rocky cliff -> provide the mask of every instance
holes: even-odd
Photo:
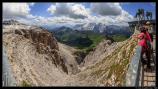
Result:
[[[60,43],[58,43],[59,47],[59,51],[61,55],[64,60],[64,62],[68,70],[68,74],[71,74],[69,75],[74,74],[75,74],[81,71],[79,69],[78,67],[78,64],[76,60],[76,58],[74,54],[74,53],[78,50],[74,48],[64,44]]]
[[[60,80],[62,76],[66,76],[68,72],[68,71],[63,58],[62,57],[59,52],[59,47],[57,42],[53,35],[47,31],[39,27],[34,26],[30,26],[22,24],[14,24],[11,23],[3,25],[3,44],[5,47],[7,51],[8,58],[13,69],[14,76],[16,80],[19,85],[24,81],[30,81],[28,82],[32,85],[50,85],[54,83],[55,84],[57,84],[57,80]]]

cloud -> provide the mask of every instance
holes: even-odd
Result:
[[[78,4],[74,3],[56,3],[55,5],[51,5],[47,10],[49,12],[53,15],[58,16],[66,16],[72,18],[78,19],[82,19],[87,18],[89,14],[87,10],[84,5],[80,4],[76,3]]]
[[[41,26],[46,25],[50,25],[50,26],[54,24],[69,23],[69,24],[72,23],[73,24],[76,19],[71,18],[63,16],[59,17],[53,16],[55,17],[48,17],[38,16],[28,15],[28,16],[24,18],[21,18],[15,19],[23,23],[31,25],[36,25]]]
[[[116,21],[127,22],[131,21],[135,18],[127,12],[128,11],[122,10],[122,14],[118,16],[114,19],[118,20]]]
[[[30,6],[34,6],[35,3],[29,3]]]
[[[132,4],[132,2],[121,2],[120,5],[128,5]]]
[[[35,5],[32,3],[3,3],[3,18],[14,18],[21,17],[25,17],[30,14],[30,10],[31,10],[29,6],[30,5]]]
[[[127,11],[123,10],[120,4],[121,3],[92,3],[90,8],[91,12],[92,13],[93,13],[97,14],[95,18],[91,19],[92,21],[102,23],[109,25],[115,24],[116,25],[124,25],[128,26],[128,23],[126,22],[132,21],[134,20],[133,16],[128,13]]]
[[[108,25],[115,25],[124,26],[128,26],[128,23],[126,23],[133,20],[133,16],[131,15],[127,12],[123,10],[122,10],[121,14],[117,16],[92,16],[93,15],[86,17],[88,18],[82,19],[78,19],[72,18],[65,16],[59,16],[47,17],[37,16],[33,16],[31,15],[27,16],[27,20],[25,19],[20,19],[20,21],[22,21],[28,24],[30,24],[42,26],[47,25],[47,26],[51,26],[65,24],[67,25],[65,26],[78,24],[91,23],[102,23]]]
[[[91,16],[88,18],[84,20],[84,22],[89,23],[93,22],[98,23],[102,23],[108,25],[115,25],[128,26],[128,22],[131,21],[135,20],[134,19],[134,17],[127,12],[128,11],[122,10],[120,15],[114,16],[109,15],[103,16],[102,15],[96,16]]]
[[[116,16],[121,14],[122,9],[119,3],[92,3],[91,6],[91,12],[101,15],[106,16],[107,15]]]

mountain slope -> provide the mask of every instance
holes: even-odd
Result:
[[[93,86],[99,85],[104,86],[123,86],[125,81],[125,76],[131,57],[133,56],[136,45],[136,41],[132,38],[129,38],[129,39],[123,42],[121,46],[120,44],[119,47],[112,52],[112,53],[107,56],[102,60],[98,62],[94,65],[87,68],[81,72],[77,75],[78,81],[81,81],[81,85],[83,85],[88,86],[86,85]]]
[[[79,72],[80,70],[78,68],[78,64],[76,60],[76,56],[73,54],[78,50],[74,48],[66,45],[58,42],[59,47],[59,51],[63,58],[65,62],[64,62],[69,72],[67,73],[71,74],[75,74]]]
[[[104,37],[104,36],[98,33],[96,33],[92,31],[82,31],[74,30],[70,28],[66,27],[62,27],[57,29],[53,31],[52,31],[57,39],[58,41],[63,43],[74,47],[81,48],[81,49],[84,48],[91,46],[94,46],[100,42]]]
[[[19,86],[21,86],[22,85],[24,81],[31,85],[32,86],[38,86],[57,85],[62,85],[64,84],[63,80],[66,78],[68,71],[63,59],[62,58],[59,52],[59,48],[57,42],[53,36],[49,32],[38,27],[30,26],[28,28],[28,25],[17,25],[10,23],[12,24],[7,25],[3,25],[3,44],[5,47],[7,51],[8,58],[12,68],[13,72],[13,74],[18,85]]]
[[[94,50],[95,51],[92,51],[87,55],[86,56],[84,59],[83,67],[84,66],[85,67],[93,65],[97,62],[102,60],[107,56],[112,53],[115,49],[119,47],[119,44],[120,46],[122,42],[116,43],[118,42],[113,42],[110,40],[104,40],[98,44]]]

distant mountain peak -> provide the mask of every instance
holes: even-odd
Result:
[[[20,25],[23,24],[18,21],[14,19],[9,19],[11,20],[5,20],[3,21],[3,25]]]

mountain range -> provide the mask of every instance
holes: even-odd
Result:
[[[97,33],[103,33],[105,35],[117,35],[115,34],[130,36],[132,33],[133,35],[133,33],[128,26],[122,26],[112,25],[108,25],[100,23],[87,23],[85,24],[77,24],[73,26],[69,26],[63,25],[65,26],[60,26],[50,29],[52,28],[48,28],[48,30],[56,30],[65,29],[69,29],[81,31],[87,31],[88,30],[89,31],[93,31]]]

